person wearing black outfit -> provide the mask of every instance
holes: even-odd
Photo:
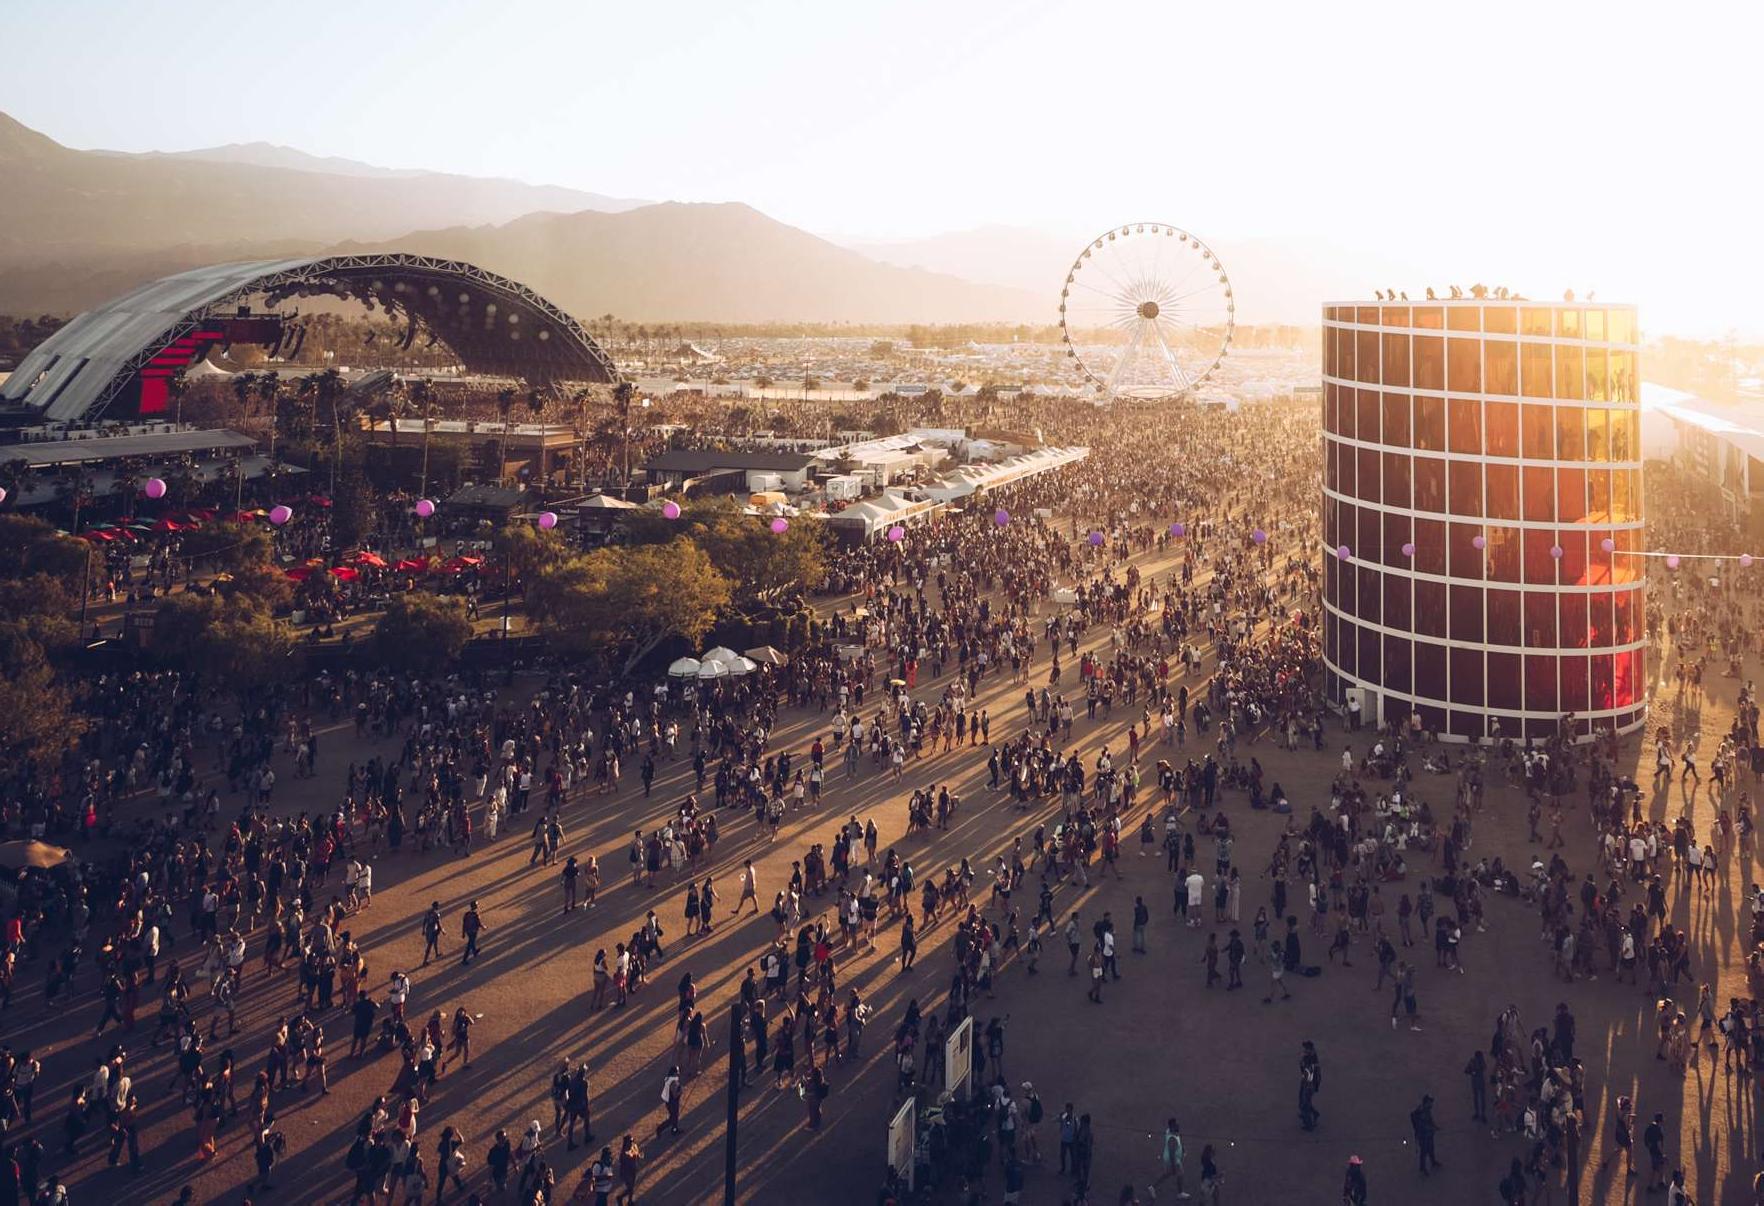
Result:
[[[1418,1150],[1419,1171],[1424,1175],[1442,1166],[1435,1155],[1434,1146],[1437,1126],[1432,1113],[1434,1099],[1429,1095],[1424,1095],[1418,1107],[1411,1112],[1410,1119]]]
[[[1473,1110],[1472,1117],[1474,1121],[1488,1122],[1487,1107],[1488,1066],[1483,1052],[1479,1049],[1473,1055],[1463,1071],[1470,1081]]]
[[[1314,1094],[1320,1090],[1322,1077],[1320,1061],[1312,1041],[1304,1040],[1302,1050],[1299,1074],[1299,1116],[1302,1129],[1309,1131],[1314,1129],[1320,1120],[1320,1113],[1314,1106]]]
[[[1365,1175],[1363,1162],[1360,1156],[1354,1154],[1349,1160],[1343,1184],[1342,1199],[1344,1206],[1366,1206],[1368,1198],[1368,1183]]]
[[[479,954],[478,945],[478,936],[485,928],[478,911],[478,902],[473,899],[462,919],[462,929],[466,942],[462,957],[461,966],[468,965],[472,957]]]

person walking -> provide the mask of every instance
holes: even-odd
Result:
[[[1410,1113],[1410,1120],[1417,1146],[1419,1169],[1422,1175],[1429,1175],[1432,1170],[1442,1167],[1435,1154],[1434,1148],[1437,1124],[1433,1116],[1434,1099],[1429,1095],[1423,1095],[1420,1104]]]
[[[1343,1206],[1366,1206],[1368,1199],[1368,1186],[1362,1158],[1356,1154],[1349,1158],[1343,1185],[1342,1196]]]
[[[437,958],[441,957],[441,941],[444,930],[439,901],[433,901],[424,917],[422,926],[425,942],[422,964],[427,965],[432,957]]]
[[[473,957],[479,954],[478,940],[485,927],[480,915],[478,900],[472,900],[462,919],[462,932],[465,938],[465,946],[461,962],[462,966],[468,965]]]
[[[1314,1105],[1315,1094],[1320,1091],[1322,1076],[1320,1061],[1313,1040],[1303,1040],[1299,1073],[1299,1118],[1302,1129],[1309,1131],[1314,1130],[1320,1120],[1320,1113]]]
[[[757,898],[757,875],[751,858],[745,859],[740,879],[740,895],[731,916],[739,916],[743,905],[752,901],[754,916],[759,914]]]
[[[1282,1000],[1289,1000],[1291,995],[1284,985],[1285,959],[1284,943],[1271,940],[1265,957],[1270,977],[1270,988],[1262,1003],[1270,1005],[1273,1001],[1277,990]]]
[[[661,1092],[661,1100],[666,1112],[664,1119],[658,1124],[655,1133],[658,1138],[665,1130],[676,1136],[681,1134],[679,1122],[683,1089],[683,1083],[679,1066],[671,1065],[665,1077]]]
[[[633,1206],[638,1175],[644,1156],[634,1136],[625,1134],[617,1162],[617,1170],[620,1187],[617,1199],[619,1206]]]
[[[1486,1058],[1482,1050],[1477,1049],[1465,1067],[1464,1072],[1469,1080],[1473,1107],[1472,1118],[1476,1121],[1488,1123],[1487,1108],[1488,1067]]]
[[[1160,1175],[1150,1188],[1152,1198],[1157,1196],[1157,1187],[1167,1180],[1174,1178],[1177,1200],[1188,1200],[1191,1195],[1186,1191],[1184,1181],[1184,1146],[1179,1124],[1176,1118],[1172,1117],[1167,1120],[1161,1155],[1161,1168]]]
[[[1666,1187],[1666,1159],[1664,1148],[1666,1136],[1663,1113],[1657,1111],[1643,1132],[1643,1145],[1648,1151],[1651,1171],[1648,1192],[1663,1191]]]

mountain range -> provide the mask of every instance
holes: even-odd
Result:
[[[82,309],[158,276],[212,262],[363,250],[401,250],[462,259],[522,281],[578,315],[614,314],[633,320],[924,322],[1047,320],[1052,307],[1039,293],[879,261],[736,204],[650,203],[515,181],[387,169],[259,143],[184,152],[138,154],[72,149],[0,113],[0,312],[33,313]]]

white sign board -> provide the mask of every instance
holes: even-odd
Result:
[[[945,1043],[945,1082],[947,1090],[957,1099],[965,1098],[968,1079],[971,1075],[973,1019],[969,1017],[964,1019],[948,1036]]]
[[[888,1164],[905,1185],[906,1190],[910,1193],[914,1187],[917,1099],[910,1095],[899,1109],[890,1124],[888,1134]]]

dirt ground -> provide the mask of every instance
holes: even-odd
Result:
[[[1293,1001],[1264,1006],[1265,975],[1252,963],[1246,992],[1206,991],[1200,953],[1211,924],[1188,930],[1172,917],[1172,882],[1161,858],[1139,856],[1136,837],[1125,843],[1120,877],[1057,892],[1056,911],[1112,912],[1124,935],[1136,895],[1152,907],[1148,954],[1121,953],[1123,975],[1094,1006],[1053,941],[1035,978],[1012,965],[973,1013],[1009,1017],[1004,1072],[1036,1083],[1048,1111],[1040,1136],[1050,1165],[1030,1171],[1024,1202],[1065,1202],[1070,1183],[1057,1175],[1056,1115],[1066,1101],[1093,1116],[1097,1137],[1092,1200],[1113,1202],[1124,1184],[1148,1200],[1166,1117],[1181,1119],[1192,1189],[1203,1144],[1217,1146],[1227,1203],[1335,1202],[1349,1155],[1364,1157],[1374,1202],[1487,1203],[1520,1144],[1471,1121],[1465,1060],[1488,1041],[1498,1010],[1514,1002],[1527,1028],[1546,1024],[1559,1000],[1574,1009],[1590,1086],[1583,1201],[1606,1204],[1649,1196],[1605,1161],[1617,1094],[1632,1094],[1641,1120],[1662,1109],[1699,1203],[1748,1201],[1755,1139],[1752,1084],[1704,1061],[1682,1078],[1652,1057],[1651,1000],[1627,984],[1556,981],[1528,906],[1491,901],[1488,933],[1465,935],[1466,975],[1442,970],[1417,946],[1421,1031],[1388,1024],[1389,989],[1374,992],[1375,960],[1361,941],[1351,967],[1290,981]],[[529,1118],[550,1126],[549,1076],[560,1059],[590,1061],[597,1142],[592,1149],[548,1142],[547,1154],[567,1195],[600,1145],[635,1133],[647,1154],[638,1199],[658,1203],[714,1202],[722,1191],[727,1003],[775,929],[768,915],[730,921],[741,859],[756,858],[762,904],[788,879],[790,862],[852,813],[875,824],[926,875],[967,856],[980,861],[1058,810],[1018,813],[986,785],[985,748],[926,757],[897,785],[869,767],[853,782],[835,764],[820,810],[789,817],[773,845],[744,816],[727,825],[711,866],[724,902],[712,936],[683,939],[683,883],[634,888],[624,856],[632,830],[658,824],[691,783],[687,758],[664,765],[649,800],[633,773],[616,796],[580,794],[564,809],[565,854],[596,853],[608,880],[597,908],[565,915],[555,869],[531,868],[524,826],[463,858],[410,852],[376,860],[373,904],[351,920],[378,994],[394,967],[411,971],[413,1016],[461,1005],[478,1015],[471,1068],[448,1070],[422,1112],[420,1145],[430,1169],[443,1124],[464,1131],[473,1188],[487,1193],[484,1154],[497,1127],[516,1137]],[[886,1047],[907,999],[940,1003],[952,969],[946,925],[922,936],[918,967],[899,975],[892,929],[875,953],[844,964],[840,983],[858,986],[875,1010],[859,1061],[834,1066],[825,1128],[810,1134],[798,1095],[759,1077],[740,1100],[738,1199],[759,1204],[872,1201],[881,1182],[895,1077]],[[198,1167],[190,1118],[165,1091],[172,1069],[165,1050],[148,1046],[154,1008],[145,992],[137,1031],[92,1038],[99,1007],[89,967],[70,1011],[44,1012],[39,968],[26,967],[5,1030],[12,1046],[35,1048],[44,1064],[33,1132],[55,1151],[66,1097],[111,1042],[124,1041],[144,1103],[146,1172],[106,1167],[107,1142],[90,1134],[64,1176],[75,1201],[169,1202],[188,1183],[198,1202],[240,1203],[254,1169],[244,1121],[225,1127],[216,1160]],[[348,1201],[344,1156],[356,1121],[394,1079],[394,1056],[349,1060],[347,1015],[326,1017],[332,1092],[279,1094],[276,1106],[289,1149],[261,1201]],[[1745,993],[1743,873],[1732,867],[1712,899],[1672,895],[1677,922],[1694,934],[1697,975],[1714,980],[1718,999]],[[686,1094],[682,1136],[656,1138],[661,1080],[672,1055],[674,984],[690,969],[717,1046]],[[589,1014],[591,956],[634,931],[652,907],[670,931],[667,955],[630,1009]],[[278,811],[333,807],[346,766],[392,747],[356,740],[349,725],[325,729],[318,777],[300,781],[279,765]],[[241,1011],[240,1097],[261,1065],[269,1024],[294,1007],[295,980],[267,980],[254,945]],[[1323,753],[1244,745],[1286,789],[1301,821],[1325,793],[1347,735],[1333,730]],[[1261,873],[1283,820],[1231,795],[1226,804],[1238,829],[1244,927],[1269,894]],[[421,968],[420,914],[437,899],[455,936],[461,912],[475,898],[487,924],[481,960],[462,969],[454,936],[444,960]],[[1527,850],[1522,794],[1491,784],[1470,857]],[[948,783],[964,800],[952,831],[904,838],[906,794],[929,782]],[[1307,1134],[1296,1123],[1297,1070],[1301,1040],[1314,1040],[1326,1068],[1321,1127]],[[1419,1176],[1406,1118],[1424,1091],[1438,1098],[1440,1173]],[[1090,723],[1079,709],[1074,733],[1087,764],[1104,744],[1122,755],[1128,711]],[[1001,676],[981,689],[997,737],[1018,731],[1022,691]],[[1732,711],[1735,680],[1714,679],[1701,718],[1705,764]],[[773,746],[803,751],[830,717],[791,711],[782,718]],[[1578,873],[1588,864],[1589,826],[1575,803],[1564,854]],[[1672,817],[1688,802],[1677,787],[1645,799],[1650,816]],[[1422,775],[1416,787],[1440,809],[1449,808],[1452,780]],[[1706,788],[1687,797],[1701,832],[1715,809]],[[1322,942],[1307,940],[1306,962],[1323,962]]]

